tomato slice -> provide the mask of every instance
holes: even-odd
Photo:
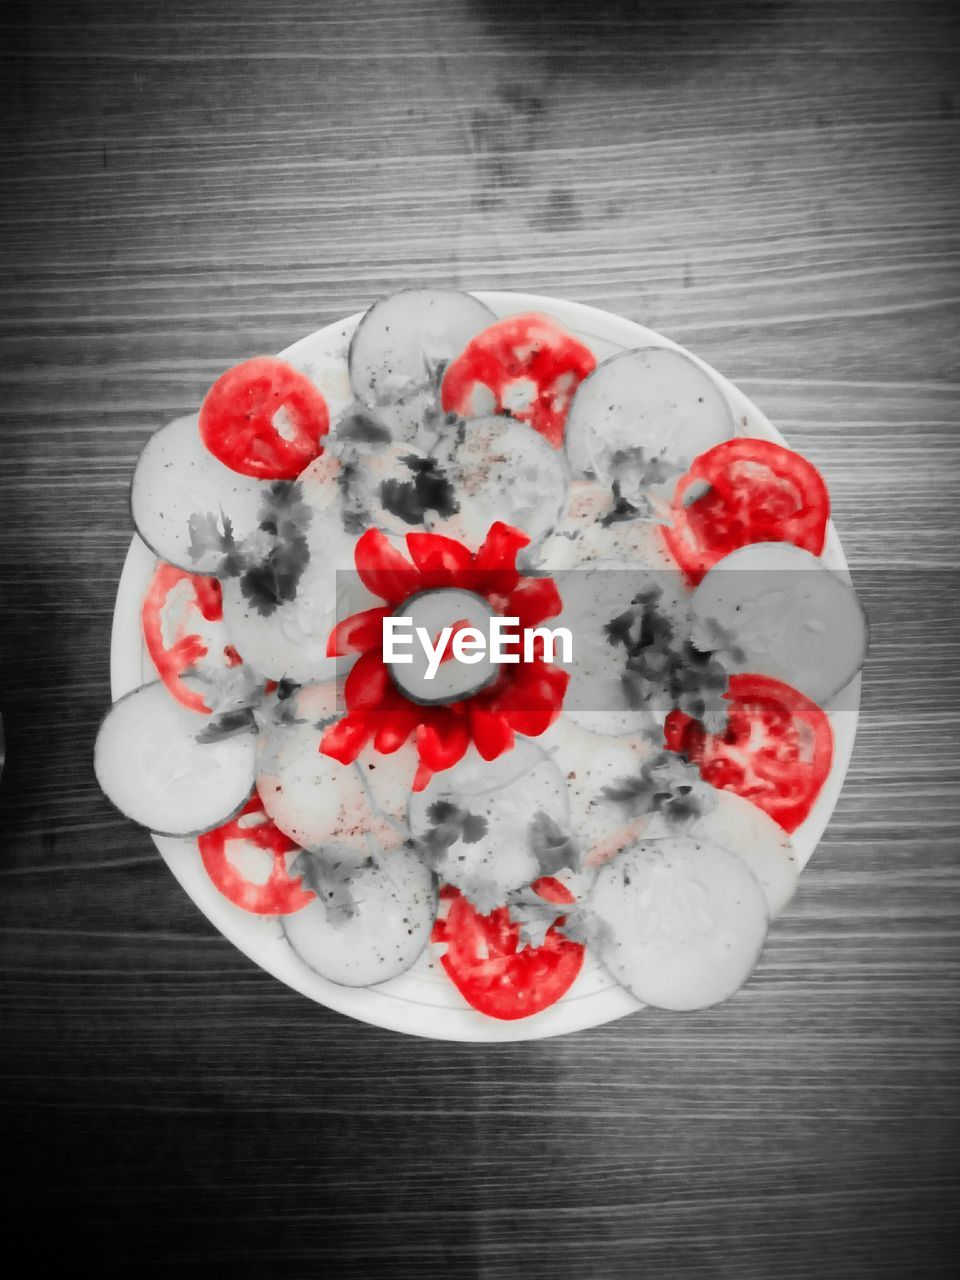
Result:
[[[259,796],[254,795],[237,818],[199,837],[198,844],[203,865],[217,889],[235,905],[251,913],[262,915],[288,915],[308,905],[316,897],[313,892],[304,888],[300,876],[291,876],[287,868],[287,855],[298,851],[297,844],[279,830],[265,813]],[[273,865],[267,880],[262,884],[249,880],[227,856],[227,842],[243,842],[251,849],[272,856]],[[255,814],[258,820],[250,821]]]
[[[294,479],[324,451],[320,442],[329,429],[329,411],[324,397],[308,377],[285,362],[272,357],[254,357],[226,371],[211,387],[200,408],[199,427],[204,446],[221,462],[238,473],[262,479]]]
[[[744,797],[768,814],[788,833],[794,831],[808,815],[832,766],[833,736],[829,721],[822,709],[800,692],[774,678],[752,674],[731,675],[726,696],[729,706],[727,729],[719,734],[709,733],[700,722],[675,709],[667,717],[664,730],[666,746],[697,765],[704,780],[715,787]]]
[[[503,1020],[513,1020],[533,1015],[559,1000],[570,987],[580,971],[584,956],[584,946],[563,936],[554,924],[548,929],[543,946],[519,949],[520,928],[504,905],[485,916],[480,914],[457,889],[444,885],[439,896],[448,908],[445,919],[437,918],[431,940],[447,947],[440,960],[448,975],[471,1006],[488,1016]],[[532,886],[538,895],[551,902],[566,904],[574,902],[573,895],[556,879],[544,876]]]
[[[165,686],[178,701],[192,710],[206,714],[210,712],[201,693],[187,686],[181,677],[208,655],[211,638],[222,619],[221,585],[216,579],[193,574],[166,563],[159,563],[144,598],[141,613],[142,629],[148,652]],[[223,665],[234,666],[242,660],[232,645],[223,645]],[[204,622],[215,625],[203,627]]]
[[[443,409],[474,417],[505,413],[530,424],[556,448],[562,447],[567,412],[577,386],[597,366],[593,353],[550,317],[537,313],[510,316],[488,327],[472,339],[445,371],[441,391]]]
[[[696,585],[711,567],[728,554],[751,543],[774,541],[790,542],[817,555],[822,552],[830,508],[828,490],[818,470],[802,456],[767,440],[736,438],[720,444],[698,456],[677,485],[672,504],[672,526],[662,530],[668,548],[692,585]]]

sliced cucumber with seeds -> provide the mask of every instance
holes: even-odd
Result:
[[[564,704],[564,713],[576,723],[598,734],[657,733],[657,727],[650,709],[631,705],[625,680],[627,656],[623,647],[612,643],[607,628],[625,613],[639,593],[660,589],[660,610],[675,616],[683,610],[682,585],[678,575],[666,575],[637,564],[598,560],[558,577],[556,581],[565,608],[551,624],[569,629],[572,639],[573,663],[563,664],[571,676]]]
[[[565,504],[566,484],[562,455],[526,424],[496,416],[471,420],[461,432],[448,433],[433,452],[450,483],[456,510],[445,516],[441,512],[428,513],[429,527],[464,542],[473,549],[480,545],[492,524],[499,520],[524,531],[536,545],[555,527]]]
[[[649,814],[634,819],[624,813],[623,807],[605,796],[603,788],[636,774],[657,748],[649,736],[641,734],[612,736],[583,727],[565,712],[538,741],[549,752],[566,781],[570,810],[571,832],[580,852],[581,867],[595,868],[610,860],[642,836],[649,821]]]
[[[588,902],[601,924],[600,957],[609,971],[643,1003],[675,1011],[707,1008],[731,997],[749,977],[759,958],[766,935],[769,914],[765,895],[755,876],[738,856],[714,843],[690,838],[674,838],[640,843],[599,870]]]
[[[354,548],[358,538],[345,532],[339,520],[328,516],[311,529],[311,553],[299,579],[294,598],[278,605],[272,612],[264,615],[257,603],[244,595],[241,578],[231,578],[223,583],[224,624],[231,642],[249,665],[266,678],[277,680],[289,679],[299,683],[330,679],[349,665],[349,659],[328,657],[327,640],[338,619],[379,602],[361,586],[354,571]]]
[[[278,828],[304,849],[317,850],[336,844],[343,856],[357,862],[368,857],[372,848],[392,847],[403,839],[396,827],[375,808],[356,766],[343,763],[319,752],[324,727],[342,710],[336,685],[332,682],[305,685],[282,703],[282,717],[267,722],[258,736],[256,785],[265,809]]]
[[[569,830],[569,809],[564,777],[548,754],[531,740],[518,738],[514,748],[488,763],[472,748],[458,765],[435,776],[425,791],[410,796],[409,821],[412,835],[433,848],[439,877],[463,891],[483,913],[503,904],[507,893],[538,878],[541,869],[532,843],[531,824],[535,814],[542,812],[565,833]],[[434,843],[436,827],[448,825],[449,842]]]
[[[734,418],[729,403],[713,378],[688,355],[670,348],[652,347],[622,352],[601,363],[577,388],[566,423],[566,452],[574,475],[593,475],[604,485],[613,481],[616,456],[642,447],[645,459],[661,456],[674,463],[689,463],[694,457],[735,434]]]
[[[637,518],[626,520],[615,519],[613,492],[591,479],[574,479],[569,484],[565,508],[555,528],[541,544],[527,553],[527,560],[531,567],[552,572],[591,565],[598,561],[616,561],[648,567],[673,576],[682,588],[682,577],[662,538],[662,526],[653,519]]]
[[[132,518],[142,540],[161,558],[176,566],[200,574],[216,572],[223,554],[211,548],[195,559],[190,554],[191,538],[190,517],[212,514],[223,529],[223,520],[229,521],[234,540],[239,543],[257,527],[265,483],[227,468],[205,448],[199,434],[196,414],[174,420],[156,432],[145,445],[136,464],[130,492]]]
[[[321,890],[316,901],[297,913],[280,918],[281,927],[291,947],[308,967],[328,980],[349,987],[373,986],[398,976],[411,967],[425,949],[437,912],[437,893],[433,875],[410,849],[401,846],[348,870],[339,885],[344,905],[326,901]],[[334,846],[319,856],[339,875],[338,850]]]
[[[411,403],[413,419],[423,410],[416,407],[417,395],[425,390],[436,390],[443,367],[459,353],[473,337],[497,319],[492,311],[472,295],[458,291],[428,288],[403,290],[375,303],[363,316],[350,344],[348,362],[351,385],[357,398],[372,408],[405,401]]]
[[[374,449],[353,449],[344,455],[343,478],[344,507],[353,518],[396,536],[431,527],[431,517],[439,518],[451,511],[451,495],[449,483],[436,462],[425,451],[410,443],[393,443]]]
[[[789,837],[775,821],[747,799],[728,791],[714,791],[715,806],[692,826],[691,835],[717,844],[738,855],[753,873],[766,895],[770,918],[774,919],[783,911],[793,897],[799,881],[800,867]]]
[[[154,833],[175,836],[195,836],[223,824],[238,812],[250,796],[254,781],[255,735],[248,731],[204,743],[197,737],[210,726],[209,718],[190,710],[174,699],[160,681],[143,685],[117,701],[103,719],[95,744],[94,767],[97,780],[108,798],[125,815]],[[201,692],[204,685],[187,679]]]
[[[713,567],[693,593],[692,609],[704,623],[717,622],[731,633],[731,644],[742,650],[723,659],[731,672],[748,672],[772,676],[794,687],[823,706],[851,681],[863,663],[869,639],[865,614],[853,590],[814,555],[789,543],[756,543],[731,553]]]
[[[491,683],[499,673],[499,665],[493,661],[488,650],[469,651],[467,645],[463,644],[464,661],[455,656],[454,645],[456,634],[470,627],[480,634],[471,638],[479,647],[480,639],[487,640],[494,611],[487,601],[475,593],[456,587],[418,593],[402,604],[403,617],[408,618],[413,632],[405,633],[411,642],[403,646],[403,654],[410,658],[409,662],[389,662],[389,672],[400,691],[412,701],[427,705],[448,703],[472,696]],[[417,629],[422,629],[439,660],[428,655]],[[438,646],[445,636],[445,646],[441,656]]]

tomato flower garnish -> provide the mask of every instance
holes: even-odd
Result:
[[[526,533],[497,521],[475,553],[453,539],[432,533],[409,533],[405,539],[410,560],[377,529],[368,529],[355,545],[355,567],[364,586],[387,603],[347,617],[334,628],[328,640],[328,656],[359,655],[346,680],[344,691],[346,713],[325,731],[319,750],[344,763],[352,763],[369,742],[382,755],[395,752],[412,737],[420,758],[412,789],[422,791],[433,775],[458,763],[472,742],[483,759],[491,760],[513,747],[515,733],[539,737],[560,714],[569,674],[544,660],[542,644],[537,636],[526,661],[523,633],[561,612],[562,603],[553,579],[545,577],[522,577],[515,556],[529,541]],[[483,599],[496,615],[519,618],[521,660],[500,666],[493,680],[465,697],[439,705],[413,701],[398,688],[383,655],[383,618],[404,613],[404,603],[421,593],[446,590],[467,591]]]

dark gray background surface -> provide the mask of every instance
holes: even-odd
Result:
[[[32,1250],[129,1274],[553,1277],[913,1277],[952,1273],[957,1151],[958,835],[956,493],[958,474],[958,32],[946,4],[850,1],[628,4],[604,0],[394,0],[8,4],[2,22],[2,334],[0,338],[0,636],[9,764],[0,784],[4,1161],[17,1186],[12,1231],[31,1229]],[[152,428],[195,405],[214,375],[246,355],[271,351],[399,286],[417,281],[552,293],[609,308],[675,337],[736,381],[823,470],[874,631],[854,766],[830,827],[751,984],[730,1005],[699,1015],[644,1014],[562,1040],[493,1048],[428,1043],[368,1028],[316,1007],[275,982],[217,936],[165,869],[147,836],[110,810],[91,776],[93,732],[108,698],[108,640],[114,591],[131,532],[125,497],[134,457]]]

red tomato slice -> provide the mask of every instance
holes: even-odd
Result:
[[[548,929],[543,946],[519,950],[520,930],[505,905],[483,917],[455,887],[443,886],[440,896],[449,907],[445,918],[436,921],[431,941],[447,945],[440,963],[469,1004],[486,1015],[503,1020],[513,1020],[535,1014],[561,999],[576,978],[583,964],[584,947],[560,934],[555,925]],[[550,902],[572,904],[573,896],[558,880],[547,876],[534,883],[535,892]]]
[[[787,684],[759,674],[731,675],[726,696],[730,704],[727,729],[719,734],[709,733],[701,723],[675,709],[665,721],[665,743],[669,749],[683,754],[698,766],[703,779],[713,786],[745,797],[777,822],[786,832],[793,832],[808,815],[829,772],[832,760],[833,738],[828,717],[814,702]]]
[[[272,357],[256,357],[227,370],[211,387],[200,408],[199,427],[204,445],[218,460],[236,472],[262,479],[295,479],[323,450],[320,442],[329,429],[329,413],[325,399],[310,379],[287,363]]]
[[[817,555],[822,552],[830,508],[827,488],[817,469],[800,455],[767,440],[738,438],[721,443],[698,457],[677,484],[672,505],[672,526],[662,531],[669,550],[692,585],[696,585],[715,563],[738,548],[757,542],[778,541],[792,543]]]
[[[259,796],[254,795],[237,818],[199,837],[198,846],[205,869],[218,890],[234,904],[251,913],[262,915],[289,915],[308,905],[316,897],[313,892],[304,888],[300,876],[291,876],[287,869],[287,855],[298,850],[298,846],[276,827],[264,812]],[[248,880],[227,856],[227,842],[241,841],[273,858],[273,866],[267,880],[261,884]],[[259,815],[260,820],[248,825],[241,820],[247,815]]]
[[[531,313],[506,317],[478,334],[449,366],[444,375],[441,392],[443,408],[469,417],[490,413],[506,413],[535,427],[556,449],[562,446],[567,412],[577,386],[597,366],[593,353],[547,315]]]
[[[216,579],[200,576],[161,562],[155,572],[144,598],[141,613],[142,629],[148,652],[164,684],[175,698],[185,706],[200,713],[210,714],[201,693],[188,687],[181,677],[208,655],[210,627],[203,628],[203,622],[215,624],[222,620],[221,585]],[[235,666],[241,659],[232,645],[224,645],[223,659],[225,666]],[[173,611],[172,593],[184,583],[177,609]]]

